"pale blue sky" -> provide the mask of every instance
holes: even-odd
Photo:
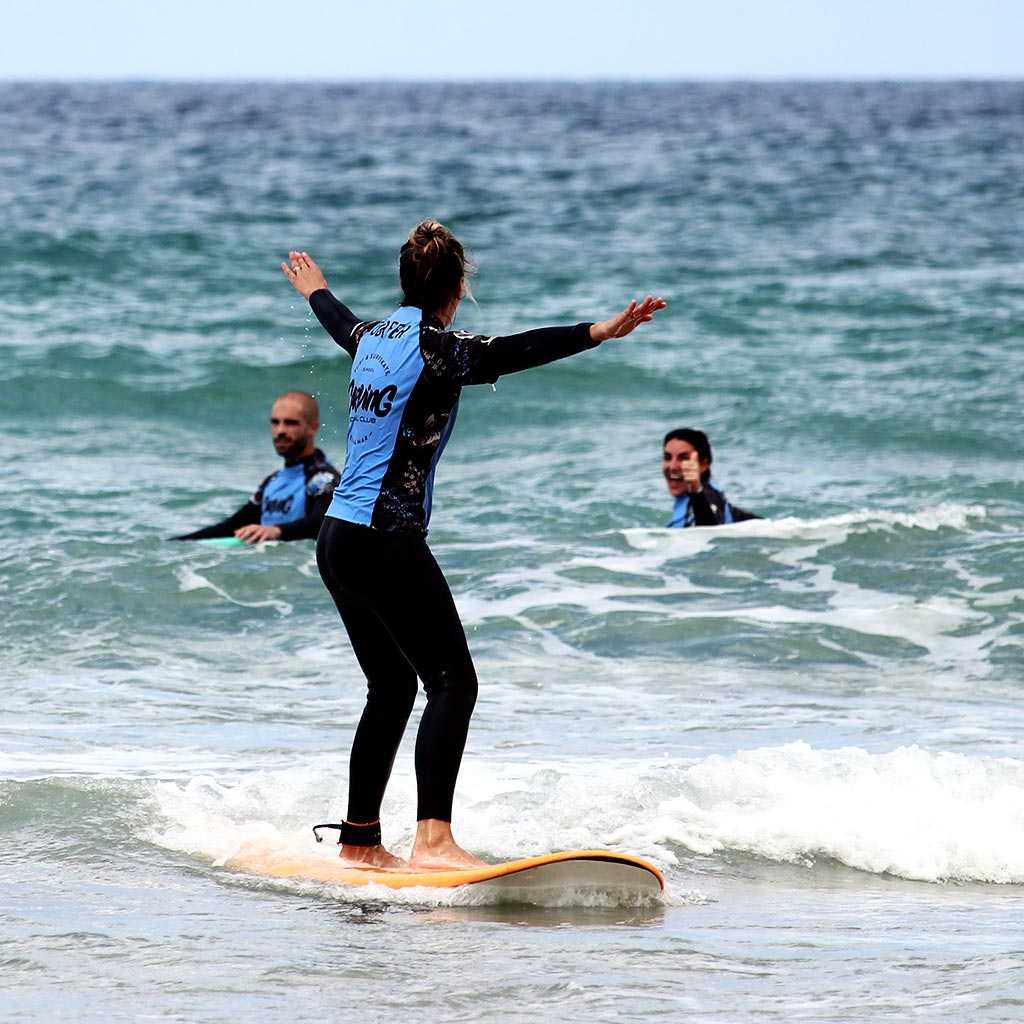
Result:
[[[639,0],[613,5],[604,0],[363,0],[319,0],[315,3],[278,0],[0,0],[0,79],[256,79],[260,80],[471,79],[711,79],[1024,77],[1024,0]]]

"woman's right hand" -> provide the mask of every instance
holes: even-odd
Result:
[[[281,264],[282,269],[295,288],[307,301],[313,292],[328,287],[326,280],[320,268],[307,253],[292,251],[289,255],[289,262]]]
[[[629,334],[641,324],[652,320],[654,313],[666,307],[666,302],[661,298],[652,298],[649,294],[642,302],[632,301],[624,311],[608,320],[592,324],[590,328],[591,340],[600,341],[623,337]]]

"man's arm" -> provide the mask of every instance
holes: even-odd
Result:
[[[169,539],[178,540],[199,540],[234,536],[235,531],[246,525],[258,524],[260,519],[260,505],[250,500],[232,515],[220,522],[185,535],[176,536]]]
[[[333,495],[333,490],[316,495],[313,499],[307,499],[307,515],[300,519],[289,522],[279,524],[280,540],[286,541],[317,538],[322,522],[331,503]]]

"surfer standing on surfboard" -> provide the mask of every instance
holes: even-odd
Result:
[[[343,860],[366,867],[406,866],[381,845],[379,809],[421,679],[427,699],[416,740],[417,828],[408,866],[420,869],[466,868],[483,863],[456,844],[451,828],[453,794],[477,693],[477,678],[463,628],[448,585],[426,543],[435,469],[454,426],[461,388],[583,352],[608,339],[626,336],[667,305],[660,297],[634,301],[609,320],[488,337],[450,329],[472,268],[461,245],[443,225],[428,219],[414,228],[400,250],[399,273],[403,297],[398,309],[384,320],[360,320],[329,291],[322,271],[306,252],[291,252],[282,269],[330,335],[353,359],[349,389],[350,412],[345,465],[317,541],[317,561],[321,576],[338,609],[368,685],[367,699],[351,749],[347,818],[340,824]]]

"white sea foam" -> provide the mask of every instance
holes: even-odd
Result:
[[[185,784],[160,783],[153,786],[161,821],[155,826],[154,839],[168,848],[201,859],[212,868],[249,873],[255,864],[288,860],[308,864],[336,857],[336,844],[331,840],[316,844],[310,826],[329,816],[323,809],[336,801],[334,774],[320,770],[298,769],[279,773],[262,773],[242,782],[224,783],[211,776],[198,777]],[[509,794],[529,795],[528,782],[512,774],[477,776],[472,799],[458,810],[465,822],[458,838],[469,848],[484,852],[488,848],[491,860],[511,859],[561,848],[591,848],[595,844],[582,842],[588,830],[578,831],[579,841],[545,846],[536,836],[525,842],[518,826],[509,834],[509,819],[502,807]],[[483,890],[446,891],[418,888],[397,892],[373,887],[345,890],[323,882],[337,898],[347,896],[361,902],[369,898],[385,898],[390,902],[443,905],[486,902],[506,898]],[[411,826],[398,833],[385,834],[385,842],[399,853],[410,847],[415,791],[407,775],[405,780],[396,780],[385,809],[388,816]],[[546,905],[602,906],[649,901],[647,897],[626,897],[625,893],[599,891],[590,893],[554,892],[531,900]],[[301,878],[272,878],[269,883],[304,888],[315,884]],[[690,903],[701,896],[681,888],[675,900]],[[496,852],[493,844],[517,839],[518,845]],[[489,834],[491,846],[487,847],[484,836]]]
[[[985,604],[976,600],[983,580],[966,576],[954,559],[948,568],[951,578],[962,581],[962,591],[922,596],[914,590],[914,577],[896,571],[883,576],[886,587],[853,581],[865,575],[855,561],[848,565],[832,552],[854,535],[886,534],[898,528],[933,533],[941,529],[965,530],[986,514],[983,507],[947,504],[918,513],[864,511],[813,520],[748,521],[724,528],[622,531],[631,550],[624,552],[593,546],[568,558],[533,559],[489,573],[482,585],[458,593],[459,606],[468,625],[506,618],[543,633],[545,616],[553,609],[578,609],[587,616],[648,615],[652,621],[684,623],[699,620],[734,620],[769,627],[809,626],[901,641],[916,646],[933,666],[970,665],[974,676],[988,673],[987,653],[1007,626],[996,624],[988,608],[1008,601],[1004,593],[986,595]],[[744,565],[733,566],[734,544],[745,538]],[[773,600],[768,604],[749,604],[758,587]],[[722,544],[721,557],[696,559]],[[750,539],[758,538],[757,550],[750,550]]]
[[[245,601],[234,597],[223,588],[218,586],[200,573],[188,567],[182,567],[177,570],[181,593],[204,589],[208,589],[225,600],[240,607],[255,608],[267,607],[275,609],[283,615],[292,614],[292,605],[288,602],[272,598],[255,601]]]
[[[902,748],[877,756],[860,749],[816,750],[799,741],[782,747],[743,752],[728,758],[710,757],[680,772],[678,794],[663,801],[645,834],[655,842],[675,842],[701,854],[732,849],[775,860],[809,864],[824,857],[865,871],[927,881],[960,880],[1006,883],[1024,883],[1024,762]]]
[[[796,742],[693,761],[585,761],[507,764],[473,762],[463,773],[455,815],[457,838],[467,847],[494,861],[571,848],[611,848],[645,856],[664,867],[674,888],[688,888],[687,854],[713,856],[728,852],[811,867],[818,861],[836,862],[865,872],[933,882],[949,880],[1024,884],[1024,762],[1017,759],[969,756],[905,747],[877,755],[855,747],[827,750]],[[322,820],[339,797],[333,765],[324,764],[224,781],[206,775],[185,783],[153,784],[162,821],[153,825],[159,843],[216,865],[226,864],[252,842],[285,854],[312,848],[310,825]],[[411,844],[415,802],[411,765],[400,761],[384,808],[385,842],[399,853]]]
[[[630,545],[640,550],[650,550],[676,545],[695,550],[705,546],[712,541],[726,542],[739,537],[761,537],[827,539],[833,542],[851,533],[875,530],[890,531],[896,526],[933,532],[945,528],[960,530],[968,530],[973,520],[985,519],[987,514],[984,506],[943,503],[932,508],[912,513],[867,509],[825,517],[806,519],[796,518],[747,520],[727,527],[696,527],[685,530],[653,529],[628,529],[621,531]]]

